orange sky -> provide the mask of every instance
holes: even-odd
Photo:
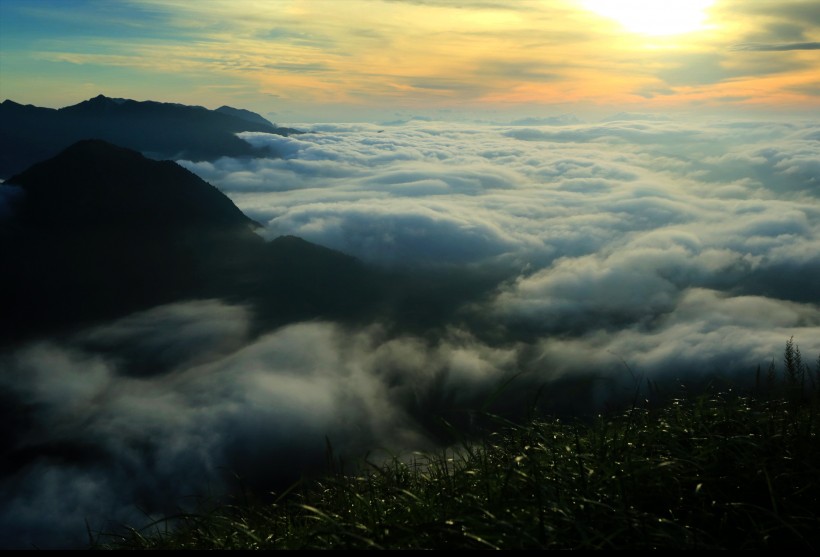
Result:
[[[111,96],[217,106],[225,104],[249,108],[285,121],[383,118],[394,113],[498,115],[543,115],[567,112],[634,110],[725,110],[810,111],[820,107],[820,3],[815,0],[663,0],[664,10],[652,10],[633,0],[343,0],[133,0],[117,2],[90,0],[0,0],[0,97],[43,106],[65,107],[100,93]]]

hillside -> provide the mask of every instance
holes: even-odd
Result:
[[[95,139],[76,143],[50,159],[37,164],[0,185],[7,206],[0,227],[7,270],[0,276],[0,296],[4,309],[0,327],[0,344],[120,315],[168,302],[207,297],[243,300],[258,306],[259,319],[270,325],[327,314],[354,313],[368,306],[366,298],[374,299],[375,291],[358,286],[371,283],[369,270],[349,256],[294,238],[282,238],[268,244],[253,231],[261,226],[247,217],[223,193],[172,161],[154,161],[137,152]]]

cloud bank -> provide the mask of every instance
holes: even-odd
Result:
[[[815,353],[820,299],[820,128],[817,122],[739,121],[685,122],[636,114],[618,114],[599,123],[583,124],[566,117],[557,125],[474,125],[414,120],[396,126],[352,125],[307,125],[308,134],[288,138],[242,134],[252,144],[273,146],[283,158],[184,164],[229,194],[241,208],[266,225],[267,235],[292,234],[347,252],[376,265],[417,268],[456,265],[496,269],[504,275],[493,294],[464,308],[477,332],[501,328],[504,340],[541,343],[544,338],[571,338],[576,348],[616,352],[637,361],[648,348],[639,338],[664,345],[668,358],[645,360],[655,371],[696,367],[707,361],[752,362],[777,354],[784,339],[794,334]],[[751,339],[768,338],[762,345]]]
[[[476,410],[500,384],[515,376],[498,403],[502,412],[528,406],[539,387],[545,407],[568,414],[615,404],[634,393],[633,375],[687,382],[723,371],[741,382],[753,380],[755,367],[780,360],[785,341],[793,335],[808,362],[820,352],[820,125],[815,122],[685,122],[624,113],[600,123],[583,124],[566,117],[552,125],[474,125],[415,120],[395,125],[311,125],[307,134],[287,137],[243,133],[248,142],[273,148],[282,158],[180,163],[227,193],[248,216],[263,224],[268,238],[288,233],[349,253],[390,273],[430,283],[416,292],[456,298],[458,307],[415,329],[395,326],[413,319],[413,301],[403,300],[406,313],[360,325],[310,321],[260,333],[254,324],[255,308],[216,300],[189,301],[156,308],[61,338],[45,339],[1,353],[4,450],[0,483],[0,546],[82,546],[86,519],[94,530],[147,522],[138,507],[156,517],[188,503],[192,494],[230,492],[236,474],[261,494],[282,489],[291,481],[322,470],[327,440],[349,458],[380,448],[399,451],[430,448],[442,440],[439,416],[469,428]],[[491,288],[471,289],[466,277],[493,276]]]

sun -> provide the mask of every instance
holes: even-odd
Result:
[[[586,8],[600,15],[614,20],[621,24],[627,30],[639,34],[657,36],[682,34],[705,29],[707,18],[706,10],[713,4],[715,0],[581,0],[581,4]]]

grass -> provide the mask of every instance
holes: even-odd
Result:
[[[540,417],[516,424],[494,416],[496,428],[484,436],[436,453],[393,456],[377,463],[368,462],[355,473],[345,474],[336,466],[321,480],[297,484],[270,504],[203,505],[200,512],[168,517],[143,529],[99,536],[93,547],[104,549],[600,549],[715,549],[820,548],[820,385],[798,357],[799,369],[790,368],[787,356],[781,381],[770,374],[761,378],[753,394],[727,390],[673,398],[660,405],[636,404],[625,411],[572,422]]]

